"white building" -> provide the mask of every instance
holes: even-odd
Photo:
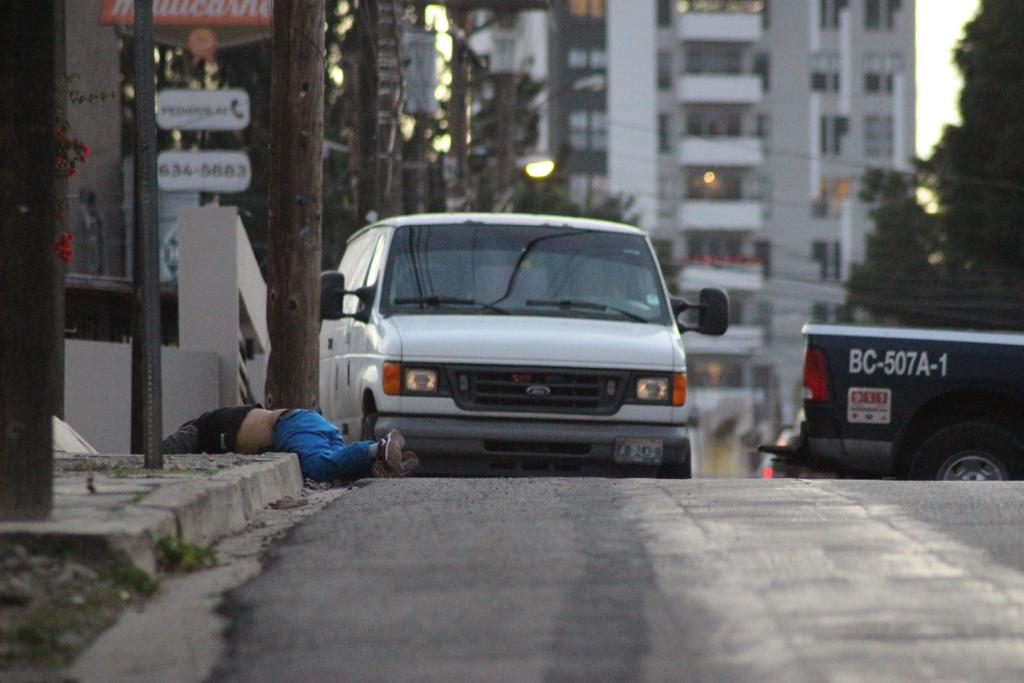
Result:
[[[860,178],[869,167],[908,169],[914,143],[914,0],[609,0],[607,6],[608,66],[608,185],[611,191],[637,195],[643,227],[672,243],[674,256],[683,266],[678,285],[686,292],[713,285],[729,290],[735,311],[729,336],[750,341],[748,353],[724,357],[709,350],[692,353],[691,381],[705,390],[734,391],[736,382],[765,397],[777,389],[781,420],[789,422],[799,406],[802,353],[801,327],[807,320],[832,321],[844,316],[845,282],[853,264],[863,259],[865,236],[872,226],[865,206],[857,200]]]

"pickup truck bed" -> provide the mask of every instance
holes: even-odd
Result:
[[[851,475],[919,479],[1018,479],[1024,477],[1024,334],[810,324],[802,329],[806,339],[804,366],[804,415],[799,436],[791,447],[762,446],[761,451],[774,453],[782,461]]]

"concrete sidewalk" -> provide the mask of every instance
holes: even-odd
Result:
[[[164,455],[164,470],[144,470],[142,455],[56,454],[55,458],[54,507],[50,520],[0,523],[0,538],[36,537],[73,538],[78,541],[90,541],[125,553],[136,566],[152,574],[156,571],[155,543],[166,536],[205,547],[224,537],[245,529],[256,511],[286,498],[298,498],[302,495],[303,479],[297,458],[292,454],[228,455]]]

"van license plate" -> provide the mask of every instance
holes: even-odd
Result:
[[[662,463],[663,455],[663,443],[661,439],[632,438],[619,438],[614,441],[614,462],[618,463],[629,464],[657,465]]]

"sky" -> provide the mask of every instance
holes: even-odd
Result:
[[[916,149],[918,156],[927,157],[938,140],[944,124],[959,122],[957,103],[961,82],[958,72],[952,62],[952,50],[961,35],[963,24],[971,19],[978,8],[979,0],[916,0],[917,80],[917,122]]]

